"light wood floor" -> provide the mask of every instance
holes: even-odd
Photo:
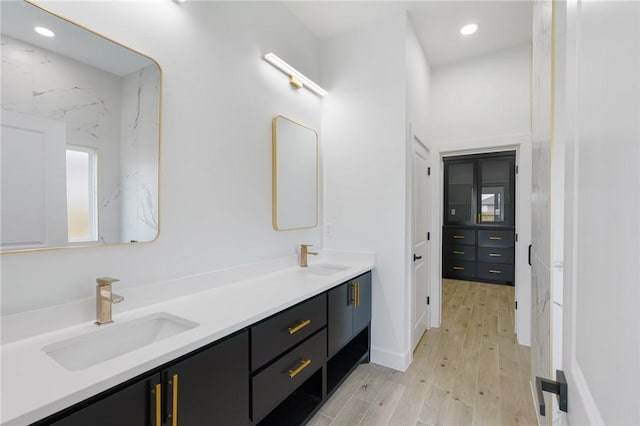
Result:
[[[403,373],[371,363],[359,366],[320,410],[308,425],[537,425],[529,384],[530,372],[530,348],[516,344],[513,319],[514,287],[443,279],[442,327],[429,329],[415,350],[413,364]]]

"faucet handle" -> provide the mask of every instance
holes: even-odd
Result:
[[[307,247],[305,248],[312,247],[313,247],[313,244],[300,244],[301,247]]]
[[[112,284],[112,283],[120,281],[120,279],[109,277],[100,277],[102,278],[97,278],[96,281],[98,285],[100,287]]]

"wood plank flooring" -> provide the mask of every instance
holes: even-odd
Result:
[[[416,349],[413,362],[406,372],[400,372],[371,363],[359,366],[320,410],[308,424],[313,426],[333,425],[537,425],[529,384],[530,376],[530,348],[516,344],[513,311],[514,287],[453,280],[443,280],[442,326],[427,331]]]

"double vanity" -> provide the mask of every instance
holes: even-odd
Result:
[[[371,270],[374,265],[373,254],[327,252],[304,268],[298,266],[281,268],[267,264],[211,273],[155,285],[126,289],[124,284],[117,289],[126,299],[114,309],[113,323],[98,327],[92,322],[35,335],[2,345],[2,425],[46,424],[67,425],[143,425],[266,424],[288,425],[301,424],[312,415],[359,363],[370,360]],[[140,295],[150,291],[158,298],[164,292],[169,298],[145,306]],[[19,321],[35,324],[44,313],[36,311]],[[130,299],[134,309],[119,313]],[[285,258],[280,264],[292,263]]]

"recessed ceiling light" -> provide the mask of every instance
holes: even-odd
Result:
[[[464,36],[473,34],[474,33],[478,30],[478,25],[476,24],[470,24],[463,26],[460,30],[460,34],[464,35]]]
[[[46,37],[54,37],[55,35],[55,33],[49,29],[44,27],[38,27],[40,26],[34,28],[34,30],[39,34]]]

